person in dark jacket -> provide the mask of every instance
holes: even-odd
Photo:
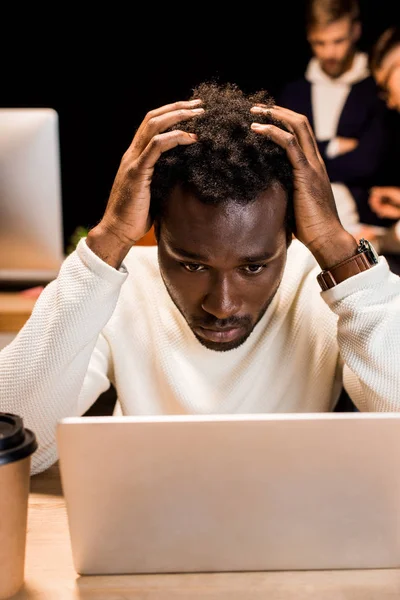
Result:
[[[369,54],[369,64],[371,72],[379,88],[381,96],[386,103],[393,116],[393,126],[396,136],[390,150],[391,170],[389,185],[375,186],[370,190],[369,203],[372,210],[381,218],[393,219],[394,223],[385,235],[377,240],[383,252],[392,252],[400,257],[400,180],[399,171],[400,147],[400,26],[391,26],[386,29],[378,36]]]
[[[358,49],[358,42],[361,35],[360,9],[357,0],[309,0],[306,11],[306,28],[307,38],[313,55],[308,64],[304,76],[285,85],[277,99],[279,104],[307,116],[313,129],[331,181],[339,215],[344,227],[356,235],[363,224],[373,225],[377,232],[388,225],[385,219],[381,219],[371,208],[368,202],[369,189],[378,183],[390,135],[387,122],[389,112],[383,100],[379,97],[378,88],[369,68],[368,55]]]
[[[375,232],[370,226],[364,226],[363,230],[359,232],[360,236],[373,240],[374,246],[384,255],[393,271],[400,274],[400,172],[399,168],[400,156],[400,28],[397,24],[386,28],[377,37],[369,52],[369,68],[378,86],[381,98],[385,101],[391,115],[391,143],[387,149],[387,159],[385,163],[385,184],[373,186],[370,190],[369,199],[369,205],[372,210],[380,219],[390,221],[391,225],[385,228],[384,232]]]

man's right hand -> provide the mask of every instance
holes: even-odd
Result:
[[[369,203],[372,210],[381,218],[400,219],[400,187],[395,187],[385,186],[383,187],[373,187],[370,191]]]
[[[100,258],[115,268],[119,267],[130,248],[148,232],[152,224],[149,214],[150,202],[150,187],[155,165],[162,153],[180,145],[188,145],[196,142],[196,135],[179,130],[165,131],[180,122],[194,117],[204,112],[200,99],[197,100],[176,102],[148,112],[123,156],[113,184],[105,212],[99,224],[88,233],[87,244]]]

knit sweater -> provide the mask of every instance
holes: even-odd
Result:
[[[113,382],[122,413],[128,415],[314,412],[334,410],[343,382],[351,398],[361,411],[397,411],[400,406],[400,278],[391,273],[384,257],[371,269],[353,276],[330,290],[321,292],[315,277],[320,270],[312,254],[296,239],[291,244],[281,285],[267,310],[247,340],[239,347],[227,352],[216,352],[201,345],[168,295],[159,271],[156,246],[133,247],[119,270],[110,267],[91,251],[83,238],[73,253],[66,258],[56,279],[46,286],[36,303],[29,319],[12,342],[0,352],[0,410],[22,415],[25,425],[35,432],[39,446],[32,458],[31,474],[45,470],[57,460],[56,425],[61,417],[82,415]]]

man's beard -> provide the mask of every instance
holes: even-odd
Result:
[[[197,317],[191,318],[187,317],[175,300],[162,276],[165,287],[173,303],[185,320],[193,334],[200,344],[208,349],[219,352],[223,352],[235,349],[242,345],[249,337],[266,312],[276,294],[280,284],[279,282],[275,290],[260,311],[252,326],[252,318],[248,315],[240,317],[235,316],[224,319],[219,319],[208,313],[205,314],[204,317]],[[240,327],[245,329],[244,335],[230,342],[214,342],[203,338],[197,335],[194,329],[200,327],[215,329],[226,329]]]
[[[233,317],[226,319],[222,319],[212,318],[212,314],[206,321],[203,319],[194,319],[190,321],[186,318],[184,314],[180,311],[184,317],[197,340],[204,346],[209,349],[219,352],[223,352],[235,349],[242,345],[249,337],[258,323],[264,315],[272,300],[272,297],[262,309],[253,325],[252,322],[251,317],[247,315],[242,317]],[[213,342],[205,339],[196,334],[194,330],[195,327],[206,327],[218,329],[228,329],[238,327],[245,329],[245,333],[240,337],[230,342],[221,343],[217,342]],[[175,304],[179,311],[179,307]]]
[[[321,63],[321,67],[324,72],[329,76],[334,79],[336,79],[340,77],[352,67],[353,60],[354,56],[354,52],[350,52],[346,57],[341,60],[328,60]]]
[[[344,70],[343,65],[341,62],[337,61],[328,61],[322,64],[322,69],[326,74],[332,78],[337,78],[341,76],[343,74]]]

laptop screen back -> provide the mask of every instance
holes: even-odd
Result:
[[[82,574],[143,573],[316,569],[400,567],[400,414],[366,413],[321,413],[263,415],[147,417],[86,417],[66,419],[57,426],[62,483],[66,499],[75,569]]]

